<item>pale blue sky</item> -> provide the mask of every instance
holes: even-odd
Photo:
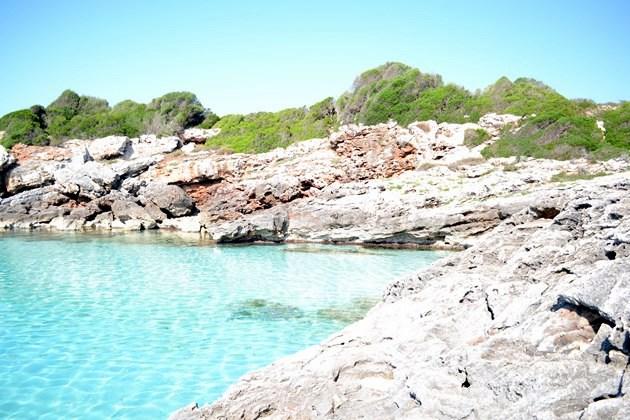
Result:
[[[51,1],[0,0],[0,114],[37,103],[47,105],[65,88],[106,99],[112,104],[127,98],[144,102],[169,91],[188,90],[196,93],[203,103],[219,114],[273,110],[312,103],[327,96],[339,96],[361,71],[389,61],[401,61],[425,71],[441,73],[445,80],[473,89],[485,87],[504,74],[511,78],[526,76],[540,79],[568,97],[589,97],[601,102],[630,99],[630,1],[404,1],[400,0],[362,1],[215,1],[115,0]]]

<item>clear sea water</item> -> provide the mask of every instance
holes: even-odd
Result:
[[[243,374],[316,343],[344,327],[380,297],[387,283],[398,276],[415,271],[444,255],[437,252],[371,249],[348,246],[281,245],[219,246],[166,234],[142,233],[119,235],[22,234],[0,235],[0,419],[123,418],[153,419],[166,418],[170,412],[195,400],[201,404],[213,401]]]

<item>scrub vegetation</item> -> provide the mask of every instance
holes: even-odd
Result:
[[[445,84],[439,75],[426,73],[401,63],[391,62],[362,73],[354,82],[351,89],[336,99],[327,98],[313,105],[272,112],[218,116],[203,106],[194,94],[187,92],[172,92],[144,104],[126,100],[112,107],[103,99],[80,95],[70,90],[65,91],[47,107],[38,105],[0,117],[0,131],[4,132],[1,142],[7,148],[18,142],[29,144],[56,144],[71,138],[96,138],[114,134],[136,136],[145,133],[164,135],[176,134],[189,127],[220,128],[220,134],[208,140],[207,146],[234,152],[265,152],[277,147],[285,147],[295,142],[325,136],[340,125],[351,123],[376,124],[393,120],[402,125],[421,120],[460,123],[478,121],[479,117],[490,112],[515,114],[524,117],[517,129],[507,128],[496,142],[482,150],[485,157],[527,156],[541,158],[570,159],[580,157],[604,159],[627,154],[630,149],[630,103],[603,106],[586,99],[570,100],[539,81],[522,77],[513,81],[503,77],[484,90],[472,92],[453,84]],[[488,140],[487,134],[479,130],[470,130],[466,134],[466,144],[473,147]],[[598,127],[597,120],[604,121],[605,131]]]

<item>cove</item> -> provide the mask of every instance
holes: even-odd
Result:
[[[444,255],[440,252],[297,244],[281,245],[216,246],[199,240],[160,233],[145,232],[121,235],[57,234],[0,234],[0,418],[165,418],[172,411],[195,400],[202,403],[216,399],[243,374],[313,345],[362,316],[378,300],[387,284],[396,277],[416,271]]]

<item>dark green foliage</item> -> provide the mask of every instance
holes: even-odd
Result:
[[[5,116],[2,120],[5,127],[2,131],[7,131],[2,143],[9,146],[19,142],[30,144],[43,144],[51,142],[56,144],[68,139],[75,138],[89,139],[113,135],[137,136],[146,133],[152,133],[162,135],[172,135],[186,128],[203,123],[211,127],[218,120],[217,116],[202,106],[194,94],[186,92],[173,92],[153,100],[147,105],[126,100],[111,108],[105,100],[89,96],[81,96],[70,90],[66,90],[46,108],[37,105],[28,110],[19,111]]]
[[[606,142],[614,147],[623,149],[627,151],[630,150],[630,102],[623,102],[615,109],[605,111],[602,116],[606,130]]]
[[[206,116],[206,111],[195,95],[189,92],[172,92],[158,98],[154,99],[148,104],[147,109],[149,124],[146,131],[157,134],[172,134],[186,128],[198,125],[202,123]]]
[[[337,110],[342,123],[354,123],[375,124],[394,120],[403,126],[415,121],[432,119],[440,122],[459,122],[476,121],[489,108],[487,99],[472,94],[465,89],[453,84],[444,85],[440,76],[422,73],[418,70],[400,63],[388,63],[364,73],[355,80],[352,90],[342,95],[337,102]]]
[[[199,126],[200,128],[209,129],[213,127],[220,119],[220,117],[211,111],[212,110],[207,109],[205,118]]]
[[[483,151],[485,157],[529,156],[539,158],[568,159],[583,157],[596,158],[618,156],[617,146],[604,137],[596,124],[596,118],[585,112],[597,106],[591,101],[581,100],[569,100],[542,83],[529,79],[520,78],[513,83],[502,79],[481,94],[490,101],[493,110],[526,116],[518,131],[506,130],[497,142]]]
[[[35,106],[30,109],[26,109],[10,113],[0,118],[0,129],[4,134],[0,143],[5,147],[9,148],[18,143],[22,142],[30,144],[41,145],[48,144],[48,136],[46,135],[43,117],[41,111],[43,108],[39,106]]]
[[[297,141],[326,136],[331,128],[336,127],[336,115],[332,98],[328,98],[308,108],[292,108],[273,113],[265,112],[243,115],[229,115],[220,119],[214,126],[221,129],[220,134],[208,140],[207,146],[221,148],[236,152],[264,152],[279,147],[285,147]]]
[[[46,108],[39,106],[9,114],[0,119],[0,130],[6,131],[3,144],[10,145],[20,142],[35,144],[55,143],[71,138],[94,138],[114,134],[137,136],[144,133],[163,135],[175,134],[188,127],[221,128],[220,134],[208,141],[209,146],[239,152],[262,152],[311,138],[325,136],[341,123],[376,124],[394,120],[403,125],[422,120],[459,123],[478,121],[479,117],[488,112],[517,114],[524,117],[517,130],[505,129],[500,139],[482,151],[486,157],[525,156],[567,159],[578,157],[605,159],[625,154],[630,150],[630,105],[623,103],[616,107],[604,107],[586,99],[567,99],[546,85],[533,79],[519,78],[512,82],[504,76],[483,91],[474,93],[454,84],[444,84],[440,75],[427,74],[401,63],[391,62],[360,74],[350,90],[336,100],[328,98],[310,107],[286,109],[278,112],[263,112],[245,115],[230,115],[220,118],[202,105],[194,94],[187,92],[173,92],[152,100],[148,105],[126,100],[111,108],[105,100],[78,94],[68,89]],[[488,137],[485,133],[475,130],[466,133],[465,143],[472,146],[483,143]],[[606,136],[596,125],[597,118],[605,121]]]
[[[443,85],[439,75],[423,74],[418,70],[400,63],[387,63],[377,68],[362,73],[355,81],[352,90],[341,96],[337,102],[336,107],[340,120],[344,123],[357,123],[374,124],[394,119],[401,123],[411,122],[413,113],[417,110],[413,103],[423,91]]]

